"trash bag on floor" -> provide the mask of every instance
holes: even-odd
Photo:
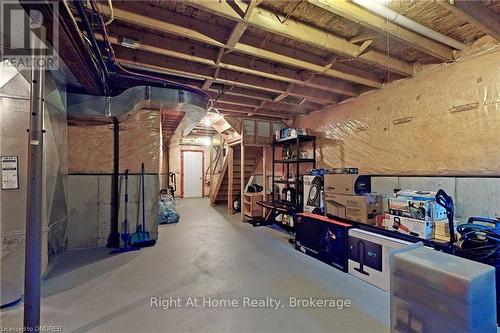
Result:
[[[159,198],[158,224],[170,224],[179,222],[181,216],[176,212],[175,205],[175,199],[169,194],[161,194]]]

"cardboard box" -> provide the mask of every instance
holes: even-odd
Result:
[[[324,178],[324,183],[325,191],[335,194],[358,195],[371,192],[371,176],[366,175],[350,174],[326,174]]]
[[[303,200],[303,212],[308,212],[317,214],[324,215],[324,204],[323,181],[323,176],[305,175],[303,177],[303,191],[304,195]]]
[[[295,228],[296,234],[295,249],[300,251],[340,270],[347,272],[347,249],[348,229],[352,227],[350,224],[339,222],[321,215],[306,213],[299,213],[297,219]]]
[[[390,288],[389,261],[389,257],[391,250],[410,245],[412,243],[358,229],[349,229],[348,252],[348,273],[389,292]]]
[[[397,192],[395,197],[389,197],[389,214],[429,221],[434,221],[443,220],[447,218],[446,212],[445,208],[439,205],[435,202],[435,192],[416,191],[408,190],[402,190]]]
[[[329,214],[350,220],[362,223],[375,225],[375,216],[382,213],[382,199],[381,195],[375,194],[353,195],[346,195],[327,192],[325,196],[326,206],[326,213]]]
[[[386,229],[400,232],[406,234],[424,239],[429,239],[433,237],[434,231],[434,223],[431,221],[427,221],[394,215],[389,214],[385,214],[384,225]]]
[[[346,214],[346,207],[332,200],[328,200],[328,198],[327,197],[326,206],[327,204],[326,212],[331,215],[342,218],[345,218]]]

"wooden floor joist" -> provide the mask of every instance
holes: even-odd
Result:
[[[224,31],[215,27],[210,27],[210,36],[207,32],[207,27],[201,24],[196,31],[197,24],[194,19],[186,17],[184,21],[185,26],[188,22],[190,27],[176,25],[181,23],[173,23],[164,21],[170,18],[170,14],[165,16],[165,20],[160,20],[155,18],[148,14],[152,9],[145,5],[141,5],[133,3],[127,3],[126,7],[116,7],[114,10],[115,20],[125,22],[141,27],[146,27],[159,32],[163,32],[183,37],[214,46],[223,48],[226,47]],[[325,71],[323,65],[308,62],[296,57],[286,55],[275,52],[262,49],[240,41],[231,49],[255,57],[260,58],[322,74],[330,77],[337,78],[356,83],[378,88],[382,87],[382,81],[376,76],[370,73],[357,68],[344,65],[339,65]],[[107,12],[107,7],[101,4],[102,12]],[[405,75],[410,75],[410,69],[407,65]],[[199,3],[217,3],[217,1],[202,1]]]
[[[275,13],[263,8],[255,8],[246,21],[251,26],[283,36],[316,47],[347,57],[354,58],[359,47],[345,39],[312,26],[290,19],[280,25]],[[357,59],[376,66],[404,76],[410,76],[414,73],[411,65],[401,60],[376,51],[368,51],[358,56]],[[186,0],[189,5],[220,16],[237,21],[243,20],[231,7],[226,1],[208,1]],[[247,4],[242,1],[234,1],[242,8],[246,8]]]

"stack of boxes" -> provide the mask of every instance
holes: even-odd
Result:
[[[382,213],[382,199],[381,195],[370,193],[371,189],[371,177],[366,175],[352,174],[347,174],[327,174],[324,178],[325,204],[326,214],[366,224],[374,225],[376,216]]]
[[[440,233],[446,234],[445,226],[447,221],[447,217],[445,208],[436,203],[435,197],[437,193],[423,191],[399,190],[394,197],[389,197],[389,213],[385,214],[384,223],[385,228],[425,239],[434,238],[435,225],[440,225]]]

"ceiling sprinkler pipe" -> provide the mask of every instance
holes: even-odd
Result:
[[[392,22],[418,33],[434,40],[442,43],[459,50],[465,49],[466,45],[458,41],[426,27],[386,7],[380,2],[372,0],[351,0],[356,4],[374,13],[383,17]]]

